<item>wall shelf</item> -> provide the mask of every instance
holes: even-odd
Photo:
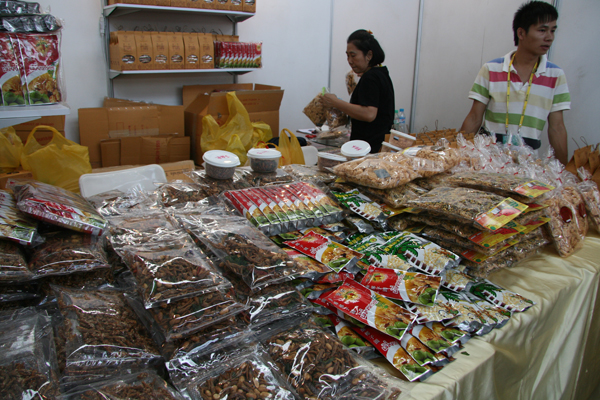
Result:
[[[67,115],[71,112],[69,106],[65,103],[58,103],[58,104],[27,106],[0,106],[0,128],[3,128],[38,119],[45,116]]]
[[[105,17],[116,17],[142,11],[175,13],[179,12],[186,13],[194,13],[228,17],[233,22],[240,22],[252,17],[255,13],[233,11],[192,8],[167,7],[163,6],[140,5],[130,4],[117,4],[113,5],[105,6],[103,12]]]
[[[257,70],[259,68],[220,68],[218,69],[185,69],[173,70],[169,69],[165,70],[128,70],[126,71],[110,70],[110,79],[113,79],[120,75],[136,75],[159,74],[164,74],[201,73],[227,73],[239,75],[239,74],[243,74]]]

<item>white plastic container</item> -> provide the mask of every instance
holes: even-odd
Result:
[[[351,140],[344,144],[341,148],[341,154],[350,160],[354,159],[361,158],[369,154],[371,150],[371,147],[368,142],[360,140]]]
[[[277,150],[273,149],[259,148],[252,148],[246,153],[250,160],[250,166],[253,171],[263,173],[276,172],[279,162],[282,153]]]
[[[346,162],[347,158],[343,156],[337,154],[333,154],[325,152],[318,152],[318,158],[317,165],[320,170],[327,172],[329,168],[332,168],[337,165]]]
[[[240,165],[239,157],[233,153],[221,150],[211,150],[203,154],[203,159],[205,162],[205,168],[207,176],[217,179],[230,179],[233,177],[236,167]]]
[[[395,146],[387,142],[382,142],[382,147],[380,151],[381,152],[390,152],[395,153],[400,152],[404,149]]]

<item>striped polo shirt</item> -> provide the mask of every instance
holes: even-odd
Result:
[[[549,113],[564,110],[570,109],[570,96],[564,71],[556,65],[548,61],[547,56],[543,55],[533,78],[529,98],[521,131],[521,136],[535,139],[539,139],[548,118]],[[508,70],[513,51],[503,57],[490,61],[482,66],[469,94],[469,98],[486,104],[485,123],[486,127],[490,132],[499,133],[505,133],[507,84]],[[529,82],[522,82],[515,68],[511,65],[509,108],[509,133],[517,133]]]

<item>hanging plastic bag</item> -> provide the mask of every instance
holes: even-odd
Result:
[[[291,131],[287,129],[283,129],[279,137],[279,144],[278,149],[282,154],[280,161],[279,166],[294,164],[305,164],[304,155],[302,148],[297,138]],[[288,138],[288,134],[290,135]]]
[[[84,174],[91,173],[92,169],[89,159],[89,153],[87,148],[67,139],[58,131],[54,128],[49,126],[41,125],[34,128],[29,134],[21,156],[21,162],[23,169],[32,171],[34,179],[78,193],[80,192],[79,187],[79,177]],[[53,136],[49,143],[44,146],[40,145],[35,138],[35,133],[40,129],[45,129],[51,131]]]
[[[16,133],[13,127],[8,127],[0,130],[0,171],[11,172],[19,167],[21,163],[20,159],[23,148],[22,141]]]
[[[269,125],[263,122],[251,122],[247,110],[233,91],[226,94],[228,106],[229,115],[225,123],[220,127],[213,116],[209,114],[203,117],[202,122],[202,129],[201,144],[202,152],[213,150],[224,150],[232,152],[239,156],[242,166],[247,160],[246,152],[260,141],[268,142],[273,136]]]

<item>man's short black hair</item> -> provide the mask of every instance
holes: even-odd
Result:
[[[558,20],[558,13],[555,7],[550,4],[543,1],[530,1],[523,4],[517,11],[514,16],[513,23],[514,40],[515,46],[518,46],[518,41],[519,41],[517,33],[518,28],[523,28],[527,33],[530,26],[534,24],[544,23]]]

